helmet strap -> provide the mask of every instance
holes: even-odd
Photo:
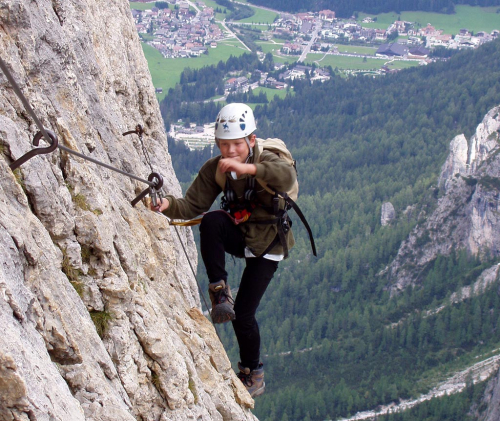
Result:
[[[250,145],[250,143],[249,136],[247,136],[244,138],[246,142],[249,149],[249,153],[246,159],[245,163],[248,163],[249,159],[253,156],[253,150]]]

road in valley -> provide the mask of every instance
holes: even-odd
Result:
[[[316,40],[318,36],[318,32],[320,31],[321,27],[321,23],[320,21],[315,19],[314,22],[314,29],[310,40],[305,47],[302,53],[297,61],[302,63],[306,59],[307,55],[310,51],[312,46]]]

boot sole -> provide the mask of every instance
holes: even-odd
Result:
[[[235,319],[235,313],[233,309],[226,305],[217,305],[212,310],[212,311],[211,315],[213,323],[218,324],[226,323]]]
[[[265,390],[265,383],[263,383],[263,384],[260,388],[256,390],[252,393],[251,392],[251,397],[253,398],[259,396],[263,394]]]

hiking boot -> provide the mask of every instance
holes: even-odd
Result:
[[[243,383],[247,390],[250,394],[252,398],[260,395],[264,393],[265,388],[264,375],[263,363],[259,363],[258,367],[252,371],[248,367],[244,367],[238,362],[238,367],[240,371],[237,376]]]
[[[211,316],[214,324],[223,323],[234,320],[235,319],[234,304],[229,285],[227,285],[223,279],[218,282],[209,284],[209,293],[212,304]]]

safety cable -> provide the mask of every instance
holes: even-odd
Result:
[[[202,293],[202,289],[199,282],[195,271],[186,249],[183,242],[178,229],[176,225],[171,224],[171,219],[162,213],[160,212],[156,212],[168,219],[169,224],[174,226],[177,235],[182,248],[191,270],[194,278],[197,284],[199,291],[209,315],[219,340],[221,340],[218,330],[213,320],[211,312],[204,294]]]
[[[123,133],[123,136],[134,133],[138,134],[143,152],[146,160],[151,170],[148,180],[144,179],[78,152],[58,143],[57,135],[48,130],[46,130],[27,100],[16,81],[15,81],[2,58],[0,56],[0,67],[10,83],[14,91],[39,129],[33,140],[33,144],[37,146],[42,135],[50,146],[46,148],[38,148],[30,151],[10,164],[11,170],[14,170],[31,158],[39,154],[45,154],[53,151],[58,148],[83,159],[128,177],[147,184],[149,187],[145,190],[131,202],[133,207],[149,193],[152,197],[153,201],[156,201],[156,195],[158,195],[163,185],[163,179],[161,175],[154,172],[150,157],[142,137],[144,131],[141,125],[137,125],[135,130]],[[209,309],[206,299],[203,293],[192,264],[177,227],[173,225],[193,275],[206,308]],[[210,310],[209,312],[211,320],[219,340],[221,339],[218,330],[213,321]],[[167,218],[170,224],[170,218]]]
[[[75,151],[63,145],[58,144],[58,148],[72,154],[94,163],[100,166],[104,167],[138,181],[140,181],[152,187],[156,187],[156,183],[151,181],[146,180],[135,175],[119,169],[110,165],[97,160],[81,153]]]
[[[52,152],[56,147],[69,153],[121,174],[146,184],[152,187],[158,187],[154,181],[150,180],[146,180],[135,175],[119,169],[115,167],[78,152],[58,143],[55,134],[45,129],[43,125],[32,108],[15,80],[8,69],[6,64],[0,56],[0,67],[10,83],[14,91],[35,123],[48,144],[52,146],[51,148],[41,148],[33,150],[29,152],[11,164],[10,167],[13,170],[21,165],[33,156],[50,152]],[[35,136],[33,143],[37,146],[40,136]]]
[[[10,73],[5,63],[0,56],[0,66],[2,70],[11,84],[16,94],[19,98],[23,104],[26,110],[32,118],[47,142],[47,143],[52,144],[52,140],[45,129],[22,92],[20,88]]]
[[[139,134],[139,139],[142,147],[143,153],[148,164],[152,173],[154,171],[153,168],[149,154],[145,146],[142,135],[142,130]]]

